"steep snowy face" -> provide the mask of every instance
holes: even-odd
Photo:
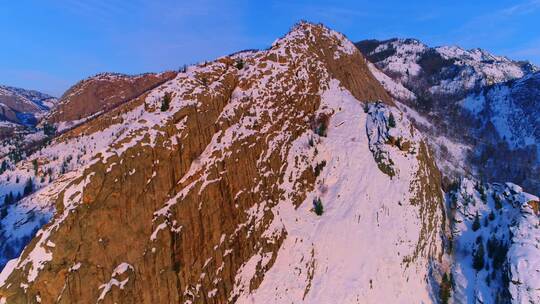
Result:
[[[259,288],[250,293],[242,293],[257,265],[270,257],[261,254],[251,258],[240,270],[236,277],[240,303],[357,303],[384,303],[396,301],[404,303],[435,302],[429,282],[434,283],[430,273],[431,263],[438,260],[442,252],[440,239],[444,223],[442,193],[437,183],[440,178],[422,139],[398,110],[379,103],[362,104],[334,82],[328,91],[323,92],[320,109],[330,117],[324,136],[307,133],[296,140],[287,158],[290,162],[285,177],[284,191],[293,193],[297,190],[286,178],[297,176],[303,169],[293,164],[293,159],[306,159],[304,167],[315,166],[316,177],[313,191],[296,207],[286,199],[273,208],[275,217],[267,233],[275,234],[283,230],[287,232],[287,236],[278,252],[274,265],[267,272]],[[321,217],[313,214],[319,203],[324,207]]]
[[[522,148],[532,145],[536,145],[540,143],[540,131],[536,127],[540,121],[538,117],[540,110],[538,103],[540,100],[540,72],[538,72],[514,81],[501,84],[489,87],[476,94],[471,95],[461,101],[462,107],[482,121],[483,126],[492,125],[495,129],[499,138],[506,142],[512,148]]]
[[[540,182],[537,175],[540,165],[539,157],[540,131],[537,130],[537,126],[540,122],[538,116],[540,112],[540,72],[536,72],[520,79],[488,87],[477,93],[468,96],[459,102],[463,110],[473,121],[476,127],[471,133],[475,136],[482,139],[472,158],[474,162],[482,165],[484,172],[492,172],[500,180],[510,180],[520,184],[527,189],[536,192],[540,191]],[[513,165],[509,167],[500,166],[501,161],[507,162],[511,160]]]
[[[40,92],[5,86],[0,86],[0,133],[2,133],[2,129],[7,129],[3,133],[7,132],[9,128],[14,129],[22,127],[32,127],[36,125],[40,118],[55,106],[57,102],[56,98]]]
[[[450,202],[453,244],[451,255],[454,262],[449,287],[451,296],[456,303],[538,303],[540,299],[540,249],[538,243],[540,239],[539,204],[538,197],[523,192],[521,188],[512,183],[500,184],[482,184],[465,178],[457,188],[447,196]]]
[[[20,301],[126,303],[136,302],[161,303],[273,303],[329,303],[434,302],[433,286],[438,284],[435,267],[442,255],[441,234],[445,224],[440,175],[421,135],[392,103],[352,43],[343,36],[320,25],[300,23],[284,37],[276,41],[269,50],[236,54],[190,68],[154,89],[70,131],[1,176],[13,187],[13,176],[38,159],[37,176],[51,167],[52,175],[34,192],[8,208],[6,219],[17,219],[15,208],[32,208],[43,202],[40,215],[52,217],[17,258],[9,261],[0,275],[0,300],[8,303]],[[57,160],[40,162],[58,151],[67,151]]]

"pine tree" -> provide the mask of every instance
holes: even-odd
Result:
[[[475,216],[475,217],[474,221],[472,225],[472,229],[473,231],[477,231],[481,226],[481,225],[478,212],[477,212]]]
[[[33,164],[34,174],[35,175],[37,176],[38,172],[38,163],[37,159],[33,159],[32,164]]]
[[[1,206],[0,209],[0,219],[4,219],[7,215],[7,206],[3,205],[5,206]]]
[[[236,68],[239,70],[243,69],[244,65],[244,61],[242,59],[238,59],[235,64]]]
[[[448,277],[447,273],[444,273],[441,284],[440,285],[439,293],[440,303],[443,304],[447,304],[451,294],[451,283]]]
[[[171,94],[166,92],[162,99],[161,110],[163,112],[168,110],[170,106],[171,98]]]
[[[494,194],[493,197],[493,198],[495,202],[495,207],[498,211],[499,210],[503,207],[502,206],[501,200],[499,196]]]
[[[4,198],[4,206],[10,205],[11,204],[13,200],[13,196],[11,192],[10,193],[5,195]]]
[[[321,216],[323,214],[324,210],[322,202],[320,198],[317,198],[313,200],[313,209],[316,215]]]
[[[4,159],[1,164],[0,169],[0,174],[1,174],[7,170],[7,161],[8,160]]]
[[[484,249],[483,242],[480,242],[480,243],[477,248],[474,252],[473,257],[473,268],[479,271],[484,268]]]
[[[56,127],[54,125],[47,123],[45,123],[43,129],[45,135],[49,137],[51,137],[55,135],[57,131]]]
[[[389,128],[393,128],[396,127],[396,123],[394,117],[392,113],[390,113],[388,121],[388,124]]]
[[[26,183],[23,191],[24,195],[25,196],[26,196],[32,193],[34,189],[33,181],[32,178],[29,178]]]

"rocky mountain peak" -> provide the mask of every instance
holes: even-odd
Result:
[[[432,48],[415,39],[367,40],[354,45],[345,36],[320,24],[300,22],[265,50],[247,50],[187,67],[177,72],[131,76],[106,72],[82,81],[69,89],[43,125],[59,127],[60,133],[46,134],[44,126],[40,144],[15,158],[11,155],[0,158],[0,303],[374,303],[536,303],[539,299],[538,273],[539,197],[525,192],[537,184],[538,135],[535,129],[540,78],[534,67],[477,49],[467,50],[453,46]]]
[[[344,36],[319,25],[301,23],[268,50],[239,53],[187,68],[166,82],[69,131],[1,176],[4,189],[20,190],[13,181],[37,161],[34,180],[48,177],[35,185],[36,190],[7,208],[3,222],[21,222],[14,230],[3,232],[4,247],[18,248],[28,230],[41,226],[33,220],[50,218],[16,259],[9,261],[0,276],[0,298],[10,302],[72,302],[127,303],[135,301],[167,303],[281,302],[350,301],[357,297],[377,302],[393,299],[416,303],[430,298],[430,264],[441,262],[444,219],[440,174],[422,137],[399,111],[371,73],[362,56]],[[334,286],[324,295],[318,286]],[[399,287],[388,293],[388,284]],[[345,293],[337,287],[348,286]]]

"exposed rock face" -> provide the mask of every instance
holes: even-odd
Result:
[[[356,44],[372,62],[369,66],[374,75],[397,101],[396,103],[428,138],[437,155],[437,161],[446,177],[455,178],[456,182],[447,184],[447,203],[451,232],[446,243],[448,250],[441,268],[444,273],[437,293],[442,303],[536,303],[540,301],[540,268],[538,246],[539,235],[538,198],[523,191],[520,187],[510,183],[486,183],[486,181],[510,180],[522,184],[533,191],[538,191],[538,146],[540,138],[535,130],[539,111],[539,69],[528,63],[514,61],[479,50],[464,50],[458,47],[441,47],[431,48],[414,39],[392,39],[387,41],[363,41]],[[375,141],[371,148],[381,161],[382,167],[390,173],[392,168],[380,143],[389,139]]]
[[[421,136],[398,110],[364,63],[365,59],[344,36],[318,25],[301,23],[266,51],[239,54],[192,68],[142,95],[70,131],[26,161],[64,151],[77,155],[77,162],[68,162],[66,175],[41,185],[40,191],[24,200],[30,201],[41,194],[57,207],[53,218],[37,234],[18,259],[10,261],[0,275],[0,300],[9,303],[226,303],[355,302],[378,303],[387,301],[410,302],[432,302],[430,267],[438,262],[442,253],[441,234],[444,229],[443,199],[440,187],[440,175]],[[374,125],[387,141],[376,144],[393,166],[393,176],[381,170],[370,148]],[[324,213],[319,217],[309,210],[315,200],[324,203]],[[380,100],[376,109],[364,113],[363,102]],[[62,160],[42,164],[43,169],[61,164]],[[171,96],[170,105],[163,106],[164,96]],[[388,124],[392,112],[396,124]],[[59,117],[74,114],[64,110]],[[93,107],[85,115],[100,109]]]
[[[47,123],[60,124],[60,129],[68,128],[73,126],[96,114],[107,112],[121,104],[133,99],[145,92],[156,87],[172,78],[176,75],[175,71],[156,74],[151,73],[133,76],[120,74],[106,73],[94,76],[80,82],[66,91],[60,99],[57,107],[46,119]]]

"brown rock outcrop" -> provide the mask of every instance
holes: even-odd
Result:
[[[60,99],[57,107],[46,119],[47,122],[52,123],[75,121],[89,117],[99,112],[106,112],[116,107],[121,104],[133,99],[147,91],[173,78],[177,72],[165,72],[157,74],[150,73],[133,76],[128,75],[108,73],[100,74],[79,82],[64,93]]]

